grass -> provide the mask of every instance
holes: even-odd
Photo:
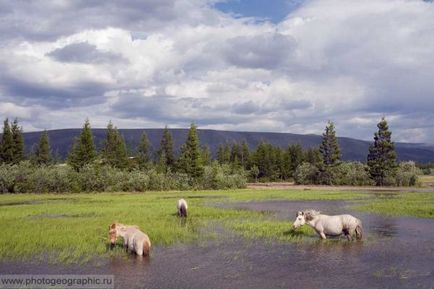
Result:
[[[385,214],[395,216],[409,216],[425,218],[434,218],[434,193],[401,193],[389,198],[376,198],[362,201],[361,204],[355,205],[354,209],[366,212]]]
[[[422,187],[430,187],[434,186],[434,175],[422,175],[417,177]]]
[[[121,247],[113,251],[107,249],[107,237],[108,225],[114,221],[137,225],[150,236],[153,245],[167,246],[179,243],[186,243],[218,237],[218,233],[209,226],[214,223],[224,224],[226,228],[248,238],[262,238],[286,242],[299,240],[314,233],[310,228],[306,227],[296,231],[290,230],[290,222],[275,219],[271,216],[259,212],[213,207],[211,203],[218,202],[277,200],[358,200],[357,209],[369,212],[426,217],[433,217],[434,194],[424,193],[401,193],[391,199],[377,199],[366,193],[317,190],[230,190],[222,191],[171,192],[125,193],[74,194],[64,195],[0,195],[0,221],[2,234],[0,234],[0,259],[19,258],[41,258],[56,262],[85,262],[96,256],[108,256],[112,254],[123,254]],[[188,221],[183,224],[175,215],[176,200],[181,197],[188,199],[190,209]]]

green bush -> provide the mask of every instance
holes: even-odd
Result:
[[[333,177],[336,185],[343,185],[358,186],[373,185],[373,182],[369,174],[367,165],[360,162],[344,162],[333,168]]]
[[[233,169],[230,165],[226,164],[220,165],[216,162],[214,162],[209,166],[204,167],[204,173],[202,177],[202,187],[205,189],[228,189],[241,188],[246,186],[247,180],[247,176],[245,171],[241,168],[237,169]]]
[[[150,169],[145,171],[136,169],[129,171],[115,168],[99,163],[95,163],[86,165],[78,172],[67,165],[36,166],[26,161],[16,165],[8,164],[4,164],[0,165],[0,193],[52,193],[75,192],[94,192],[137,191],[141,192],[151,190],[177,190],[200,189],[218,189],[237,188],[244,187],[246,183],[246,177],[243,171],[232,171],[228,165],[222,166],[215,164],[206,168],[207,173],[198,179],[194,179],[185,174],[168,172],[167,174],[158,172],[154,169]]]
[[[398,186],[412,186],[419,185],[418,178],[418,174],[422,173],[421,172],[416,166],[415,162],[411,161],[406,161],[408,162],[401,162],[396,172],[395,183]]]
[[[294,175],[294,179],[296,184],[302,184],[306,185],[311,184],[318,184],[319,178],[318,179],[319,173],[319,169],[314,165],[307,162],[303,162],[302,164],[298,166],[296,170]]]

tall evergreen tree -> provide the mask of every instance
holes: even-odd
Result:
[[[41,135],[38,146],[36,148],[34,154],[34,160],[36,164],[41,165],[46,165],[50,163],[52,157],[51,156],[49,141],[48,133],[45,129],[44,131]]]
[[[322,155],[319,149],[317,148],[308,148],[304,153],[304,158],[303,156],[304,161],[305,161],[317,167],[318,168],[322,166],[323,162]]]
[[[197,129],[196,125],[192,124],[189,130],[186,142],[182,145],[181,150],[180,156],[178,162],[178,167],[179,171],[184,172],[193,178],[199,178],[203,173],[203,169],[201,157],[200,143],[199,138],[197,134]]]
[[[241,145],[241,164],[243,168],[247,170],[248,169],[250,168],[250,151],[247,142],[244,140]]]
[[[231,149],[230,145],[226,143],[227,144],[220,144],[218,148],[217,157],[218,162],[221,164],[226,164],[230,163],[231,157]]]
[[[334,166],[340,163],[340,150],[336,135],[334,123],[329,121],[322,136],[322,142],[319,148],[323,159],[324,164],[326,168],[332,166]]]
[[[299,144],[295,144],[293,145],[289,145],[287,150],[288,158],[288,176],[290,177],[294,177],[294,174],[298,166],[304,161],[303,150],[302,146]]]
[[[137,160],[140,168],[147,168],[151,160],[150,157],[150,143],[146,133],[144,131],[141,136],[139,145],[137,151]]]
[[[230,156],[230,163],[231,163],[233,168],[237,168],[241,167],[242,163],[242,153],[241,146],[237,143],[233,143],[231,147]]]
[[[89,120],[87,118],[84,125],[79,137],[75,139],[67,160],[68,164],[72,166],[75,170],[79,170],[85,165],[93,161],[96,156],[96,152],[95,145],[93,140],[93,136]]]
[[[163,132],[163,135],[160,144],[160,148],[158,152],[159,161],[158,162],[160,167],[164,167],[166,173],[169,169],[173,169],[175,164],[175,156],[173,150],[173,139],[171,134],[167,126],[166,126]]]
[[[16,117],[13,123],[12,122],[11,130],[13,141],[13,163],[17,163],[21,162],[24,158],[24,141],[22,132],[22,128],[18,124],[18,120]]]
[[[388,124],[384,116],[378,124],[377,123],[378,131],[374,135],[374,143],[371,144],[369,148],[369,153],[367,159],[367,163],[369,167],[369,172],[371,176],[375,182],[377,186],[381,186],[386,185],[386,179],[389,177],[393,177],[397,166],[396,157],[395,146],[391,139],[392,134],[389,130]]]
[[[9,122],[8,118],[7,117],[4,121],[3,131],[1,143],[1,152],[0,150],[1,161],[5,163],[13,163],[14,161],[14,143],[13,136]]]
[[[126,145],[124,140],[117,128],[113,126],[112,122],[110,121],[107,127],[106,139],[102,153],[102,156],[105,162],[111,166],[118,168],[126,168],[128,164],[128,157]]]
[[[211,165],[212,159],[211,153],[210,149],[208,145],[206,145],[202,147],[201,154],[202,164],[205,166]]]

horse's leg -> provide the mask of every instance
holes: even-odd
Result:
[[[349,241],[351,241],[351,233],[348,229],[344,228],[342,231],[344,235],[348,240]]]
[[[319,232],[321,238],[324,240],[326,239],[326,236],[324,232],[322,231]]]

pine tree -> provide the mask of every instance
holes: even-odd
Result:
[[[217,157],[219,164],[225,164],[230,163],[231,155],[231,149],[229,144],[220,144],[218,148]]]
[[[45,129],[44,131],[41,135],[38,146],[37,147],[34,153],[34,160],[36,164],[41,165],[46,165],[50,163],[52,157],[51,156],[48,133]]]
[[[304,161],[305,161],[317,167],[318,168],[322,166],[323,162],[322,155],[319,150],[318,148],[308,148],[304,153],[304,158],[303,156]]]
[[[137,160],[140,168],[142,169],[147,168],[151,160],[150,157],[150,143],[146,133],[144,132],[143,131],[137,151]]]
[[[169,170],[174,168],[175,162],[175,158],[173,150],[173,139],[171,134],[167,126],[166,126],[163,132],[163,135],[160,144],[160,148],[158,152],[158,156],[159,158],[158,162],[160,167],[164,167],[164,172],[168,172]]]
[[[14,142],[12,132],[10,127],[8,118],[7,117],[4,121],[3,131],[1,145],[1,152],[0,150],[1,156],[1,161],[5,163],[13,163],[14,159]]]
[[[76,170],[81,169],[85,165],[91,162],[95,159],[96,155],[96,151],[90,124],[88,119],[86,119],[85,123],[81,132],[80,136],[75,139],[67,160],[68,164]]]
[[[22,131],[22,127],[19,126],[17,118],[16,117],[13,123],[12,122],[11,130],[13,141],[13,163],[17,163],[21,162],[24,158],[24,141]]]
[[[127,150],[125,142],[123,138],[120,134],[117,128],[113,126],[112,122],[110,121],[107,127],[106,139],[102,153],[102,156],[105,162],[111,166],[118,168],[126,168],[128,164],[128,157]]]
[[[178,162],[178,170],[187,174],[192,178],[196,178],[200,177],[203,173],[203,169],[201,157],[200,143],[199,138],[197,134],[197,127],[192,123],[189,131],[186,142],[182,145],[181,149],[181,153]]]
[[[340,163],[340,150],[338,142],[336,136],[335,127],[333,122],[329,121],[322,136],[322,142],[319,148],[323,159],[323,162],[326,168],[336,165]]]
[[[294,145],[289,145],[287,150],[288,160],[288,177],[294,177],[294,174],[298,166],[302,163],[304,159],[303,154],[303,150],[300,144],[296,144]]]
[[[208,166],[211,165],[212,159],[211,153],[210,149],[208,145],[206,145],[202,147],[201,154],[202,163],[204,166]]]
[[[230,158],[230,163],[231,163],[233,168],[237,168],[241,167],[242,155],[242,153],[240,145],[237,143],[233,143],[231,147]]]
[[[250,151],[248,145],[246,141],[243,141],[241,145],[241,164],[244,169],[248,170],[250,167]]]
[[[369,167],[369,172],[371,176],[375,182],[377,186],[382,186],[387,184],[386,180],[389,177],[393,177],[397,167],[396,158],[395,146],[391,139],[392,134],[389,130],[388,124],[384,116],[378,124],[377,123],[378,131],[374,135],[374,143],[371,144],[369,148],[369,153],[367,159],[367,163]]]

